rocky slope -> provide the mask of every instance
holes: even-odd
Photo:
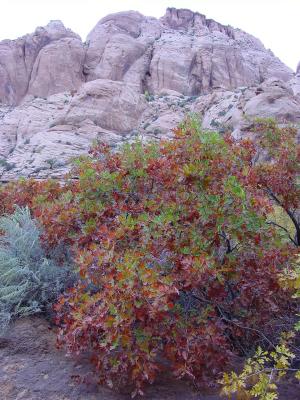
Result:
[[[7,40],[0,42],[0,174],[2,180],[14,179],[19,176],[60,177],[67,169],[71,158],[86,151],[93,140],[99,138],[114,146],[133,139],[139,134],[146,139],[172,136],[173,127],[189,112],[200,113],[205,128],[224,130],[228,128],[233,129],[236,138],[246,130],[249,123],[246,116],[274,116],[285,122],[300,123],[300,66],[295,74],[268,50],[254,37],[240,30],[220,24],[198,13],[170,8],[160,20],[131,11],[114,14],[103,18],[90,33],[85,43],[59,21],[52,21],[47,26],[14,41]]]

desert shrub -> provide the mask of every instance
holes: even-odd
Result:
[[[233,372],[229,374],[225,373],[221,382],[223,386],[222,393],[225,396],[230,398],[232,394],[237,394],[239,399],[251,399],[256,398],[260,400],[273,400],[278,399],[278,382],[290,371],[296,372],[296,378],[300,380],[300,371],[290,367],[295,355],[288,346],[295,335],[292,333],[282,335],[280,342],[270,351],[264,351],[260,346],[254,355],[246,361],[243,369],[240,374]]]
[[[253,127],[256,146],[261,150],[267,151],[267,155],[272,157],[271,162],[257,161],[251,168],[249,175],[252,190],[257,190],[267,196],[272,202],[273,208],[267,219],[267,223],[275,227],[283,242],[288,241],[299,248],[300,244],[300,194],[299,179],[300,167],[299,160],[300,152],[295,140],[296,132],[294,127],[280,128],[273,119],[267,120],[257,120]],[[294,372],[296,377],[300,380],[299,360],[300,356],[299,339],[297,334],[300,330],[299,314],[289,313],[284,322],[286,331],[281,334],[276,344],[270,343],[264,348],[259,347],[253,356],[246,360],[243,370],[239,374],[235,372],[225,373],[221,382],[223,386],[222,392],[226,397],[236,393],[241,398],[258,398],[262,400],[272,400],[278,398],[278,385],[288,372]],[[297,306],[295,310],[299,312],[300,284],[300,266],[298,250],[295,257],[293,268],[284,269],[279,275],[280,284],[292,292]]]
[[[56,166],[58,162],[58,160],[54,158],[50,159],[46,159],[45,162],[48,165],[50,169],[54,169]]]
[[[218,117],[221,117],[226,115],[227,111],[225,110],[221,110],[223,111],[218,112]]]
[[[220,374],[232,357],[232,352],[247,355],[258,345],[264,347],[279,334],[276,322],[295,312],[289,291],[281,287],[278,277],[283,270],[293,270],[292,260],[296,250],[295,242],[282,239],[276,227],[268,221],[274,210],[274,200],[264,186],[264,170],[268,173],[268,181],[272,175],[265,164],[253,165],[256,151],[256,144],[249,139],[236,144],[230,137],[202,131],[194,120],[189,120],[176,131],[174,140],[144,145],[137,143],[125,146],[121,152],[113,154],[106,146],[100,145],[93,150],[90,156],[81,158],[75,171],[78,181],[40,214],[51,244],[61,239],[71,241],[76,245],[81,282],[61,299],[56,308],[61,326],[59,341],[74,353],[92,351],[100,382],[116,386],[131,383],[135,389],[133,394],[141,393],[143,385],[154,380],[157,373],[165,364],[178,377],[188,377],[202,384],[210,384]],[[270,180],[274,191],[287,207],[284,197],[291,199],[289,206],[296,206],[295,197],[282,191]],[[295,189],[295,169],[293,165],[287,172],[291,174],[289,190]],[[280,155],[284,141],[279,141],[277,150]],[[290,130],[286,133],[291,137],[295,132]]]
[[[4,159],[0,159],[0,167],[2,167],[7,171],[9,171],[15,167],[15,164],[13,163],[6,162],[8,161]]]
[[[32,179],[26,179],[22,178],[15,182],[13,181],[0,187],[0,216],[13,213],[16,205],[20,207],[24,207],[28,206],[31,211],[37,209],[42,205],[47,206],[47,203],[52,202],[60,195],[63,189],[59,182],[52,180],[39,181]]]
[[[212,124],[210,125],[214,128],[218,128],[220,125],[220,123],[215,119],[213,119],[210,124]]]
[[[41,243],[41,230],[36,221],[32,219],[28,208],[17,208],[13,215],[0,217],[0,229],[2,233],[0,237],[0,333],[4,330],[10,320],[20,317],[42,312],[48,310],[53,302],[56,301],[60,293],[71,283],[73,279],[71,269],[66,265],[59,265],[59,251],[51,258],[47,257]]]
[[[42,240],[48,252],[60,245],[73,247],[81,280],[61,297],[56,306],[57,322],[61,327],[58,342],[72,353],[90,352],[100,380],[112,386],[132,384],[133,394],[141,393],[144,384],[153,382],[159,370],[168,369],[180,378],[187,377],[200,384],[211,384],[221,375],[234,354],[250,356],[259,345],[266,352],[281,333],[281,326],[293,326],[297,305],[291,297],[292,288],[281,284],[282,272],[293,277],[295,273],[294,257],[297,252],[297,211],[300,199],[297,178],[299,174],[299,148],[295,144],[296,129],[280,128],[272,121],[256,121],[253,138],[236,143],[227,135],[202,131],[196,119],[190,118],[175,131],[175,140],[144,145],[139,142],[124,146],[119,152],[112,152],[107,146],[99,144],[86,156],[80,158],[71,174],[76,180],[67,179],[63,186],[54,181],[36,182],[31,180],[5,186],[0,192],[1,213],[10,210],[13,204],[28,205],[33,215],[43,227]],[[258,147],[270,153],[272,163],[256,157]],[[289,219],[289,223],[278,218],[277,207]]]
[[[145,98],[147,102],[150,102],[154,100],[154,96],[149,93],[150,92],[146,90],[144,94]]]

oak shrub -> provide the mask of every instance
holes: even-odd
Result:
[[[11,209],[13,204],[28,205],[44,228],[44,244],[50,249],[60,244],[72,246],[80,278],[79,282],[59,299],[55,307],[60,331],[57,341],[71,353],[90,353],[100,382],[115,387],[131,384],[133,395],[142,394],[144,385],[153,382],[160,371],[169,370],[178,378],[188,378],[200,385],[210,385],[220,376],[235,354],[246,356],[258,346],[265,347],[280,334],[279,322],[292,325],[298,303],[291,299],[292,290],[279,283],[282,272],[294,274],[294,258],[299,244],[297,212],[299,205],[299,186],[296,178],[299,172],[299,149],[295,144],[296,130],[291,127],[280,128],[274,121],[255,121],[252,136],[237,143],[230,136],[201,130],[196,120],[189,119],[174,131],[174,140],[145,144],[138,142],[125,146],[117,153],[100,143],[93,148],[88,156],[81,157],[63,185],[49,180],[45,182],[27,181],[7,185],[0,192],[2,212]],[[294,231],[278,223],[272,217],[277,206],[291,221]]]

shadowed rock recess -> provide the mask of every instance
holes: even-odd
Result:
[[[223,25],[190,10],[169,8],[161,19],[146,17],[137,12],[132,11],[113,14],[102,19],[89,34],[86,43],[59,21],[52,21],[45,27],[37,28],[35,32],[15,40],[0,41],[0,174],[1,180],[10,180],[20,176],[47,177],[60,177],[68,170],[71,159],[87,151],[94,139],[98,138],[116,147],[141,135],[145,140],[172,136],[172,129],[190,112],[200,113],[204,128],[219,130],[232,129],[236,138],[243,135],[250,123],[246,116],[273,116],[284,122],[300,123],[300,65],[295,74],[256,38],[238,29]]]

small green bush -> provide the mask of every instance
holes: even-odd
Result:
[[[144,94],[145,98],[147,102],[150,102],[154,100],[154,96],[149,93],[150,92],[146,90]]]
[[[13,163],[6,162],[8,161],[4,159],[0,159],[0,167],[3,167],[6,171],[10,171],[11,169],[15,168],[15,164]]]
[[[47,163],[50,169],[54,169],[57,165],[58,161],[54,158],[50,159],[46,159],[45,161],[46,165]]]
[[[60,267],[58,260],[60,251],[56,249],[51,256],[47,255],[41,244],[40,240],[42,232],[36,221],[32,219],[28,208],[20,208],[18,207],[13,215],[0,217],[0,229],[3,234],[0,238],[0,333],[3,332],[9,321],[15,318],[25,316],[50,310],[53,302],[58,299],[59,294],[73,281],[74,276],[67,262]]]
[[[219,112],[218,115],[220,117],[225,116],[227,112],[226,110],[223,110]]]

